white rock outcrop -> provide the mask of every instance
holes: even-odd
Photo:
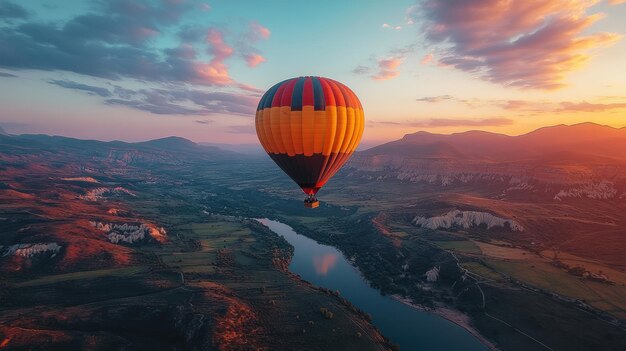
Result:
[[[142,240],[146,238],[146,236],[150,236],[162,243],[165,239],[166,231],[163,227],[157,228],[150,224],[140,223],[142,224],[130,224],[126,223],[122,224],[95,222],[90,222],[91,225],[97,229],[107,233],[109,241],[116,244],[122,242],[131,244]]]
[[[554,196],[554,200],[558,200],[560,201],[566,198],[579,198],[602,199],[611,199],[616,197],[618,192],[613,182],[605,180],[599,181],[601,182],[584,184],[578,187],[565,190],[561,190]]]
[[[2,256],[19,256],[29,258],[39,254],[46,253],[52,253],[51,257],[55,257],[59,252],[62,247],[55,242],[49,243],[36,243],[18,244],[12,245],[7,247]]]
[[[433,230],[442,228],[447,229],[455,227],[467,228],[479,226],[484,224],[489,229],[496,227],[506,227],[507,224],[512,231],[524,231],[523,227],[517,222],[511,219],[502,218],[486,212],[453,210],[441,216],[426,217],[416,216],[413,221],[414,224],[420,227],[431,229]]]
[[[440,268],[438,267],[433,267],[424,274],[423,276],[425,276],[427,281],[430,282],[436,282],[438,279]]]
[[[99,187],[101,188],[96,188],[89,191],[84,195],[80,196],[81,199],[89,201],[97,201],[111,195],[120,195],[127,194],[125,195],[136,196],[132,192],[122,187],[117,187],[111,188]]]

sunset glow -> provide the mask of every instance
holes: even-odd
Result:
[[[516,135],[549,125],[582,123],[588,121],[618,127],[626,126],[626,70],[622,69],[625,53],[626,7],[623,1],[535,0],[440,1],[428,0],[385,3],[377,1],[341,2],[326,1],[301,3],[232,1],[150,1],[121,0],[82,2],[36,0],[27,2],[0,1],[0,105],[0,125],[10,133],[46,133],[93,139],[135,141],[175,135],[199,142],[256,143],[253,114],[262,92],[278,81],[301,75],[319,75],[342,81],[353,89],[363,103],[367,123],[361,149],[420,130],[445,134],[476,129]]]

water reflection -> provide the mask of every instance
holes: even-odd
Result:
[[[315,270],[318,275],[326,276],[330,269],[334,267],[337,261],[337,255],[333,253],[329,253],[322,256],[317,255],[312,257]]]
[[[307,237],[294,232],[292,228],[285,224],[267,219],[258,219],[261,223],[267,226],[273,231],[284,237],[294,248],[294,255],[288,269],[315,285],[332,290],[340,291],[342,296],[359,308],[370,314],[373,318],[373,323],[388,337],[400,346],[402,350],[437,351],[441,350],[484,351],[489,350],[464,329],[436,315],[415,309],[389,297],[381,295],[380,291],[371,287],[362,277],[359,271],[347,260],[343,254],[334,247],[321,244]]]

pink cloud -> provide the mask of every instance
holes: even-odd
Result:
[[[197,74],[200,81],[207,83],[218,85],[226,85],[233,82],[229,75],[229,71],[223,61],[233,54],[233,48],[226,44],[223,38],[223,33],[216,29],[212,28],[208,30],[206,37],[206,41],[210,46],[209,52],[214,55],[213,59],[208,63],[198,62],[194,62],[194,70]]]
[[[216,29],[212,28],[208,30],[206,38],[207,43],[211,45],[210,52],[216,57],[213,59],[222,60],[232,55],[234,49],[225,43],[223,37],[223,33]]]
[[[266,60],[262,55],[254,53],[244,55],[244,57],[248,66],[253,68],[262,63],[266,61]]]
[[[249,24],[247,32],[242,37],[237,44],[238,53],[246,62],[249,67],[253,68],[266,61],[265,57],[260,54],[258,49],[255,48],[255,43],[262,40],[267,40],[271,34],[270,30],[257,22],[254,21]]]
[[[621,4],[626,3],[626,0],[609,0],[608,3],[610,5],[617,5]]]
[[[619,39],[619,35],[611,33],[582,34],[592,25],[600,19],[602,15],[585,13],[596,1],[556,0],[503,0],[443,1],[427,0],[422,4],[421,11],[415,11],[413,16],[422,18],[427,39],[434,44],[441,45],[443,49],[439,62],[443,65],[474,73],[482,78],[496,83],[524,88],[543,89],[555,89],[564,86],[564,80],[567,74],[578,69],[591,58],[590,50],[607,45]]]
[[[424,65],[426,65],[430,63],[433,59],[433,55],[432,53],[428,53],[430,54],[426,54],[421,60],[420,63]]]
[[[399,65],[403,62],[403,58],[390,58],[388,59],[383,59],[378,62],[378,64],[381,69],[390,70],[394,70],[399,67]]]
[[[400,72],[396,69],[401,65],[404,60],[404,57],[391,57],[383,59],[378,61],[378,65],[379,69],[378,73],[371,78],[378,80],[389,80],[394,78],[398,76]]]
[[[208,83],[216,85],[226,85],[232,83],[227,67],[221,62],[220,63],[214,60],[209,63],[195,62],[194,65],[194,69],[200,82],[196,83]]]
[[[257,22],[251,22],[249,26],[249,30],[248,34],[251,41],[257,41],[261,39],[265,39],[265,40],[269,38],[271,33],[269,29],[263,26]]]
[[[379,73],[372,77],[373,79],[378,80],[390,80],[399,76],[400,71],[392,71],[381,70]]]

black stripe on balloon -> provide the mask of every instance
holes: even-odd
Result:
[[[337,161],[346,159],[351,155],[343,153],[325,156],[320,153],[309,156],[305,156],[302,154],[291,156],[284,154],[276,154],[270,153],[270,156],[283,171],[297,184],[303,188],[319,188],[319,184],[326,182],[330,178],[331,172],[324,174],[325,169],[328,171],[329,162],[333,160],[334,168],[340,168]]]
[[[294,87],[292,95],[291,106],[291,110],[294,111],[302,111],[302,107],[303,101],[302,102],[303,89],[305,78],[306,77],[299,77]]]
[[[324,94],[323,89],[320,82],[318,77],[312,77],[314,98],[314,110],[317,111],[321,111],[325,110],[326,106],[325,98]]]

